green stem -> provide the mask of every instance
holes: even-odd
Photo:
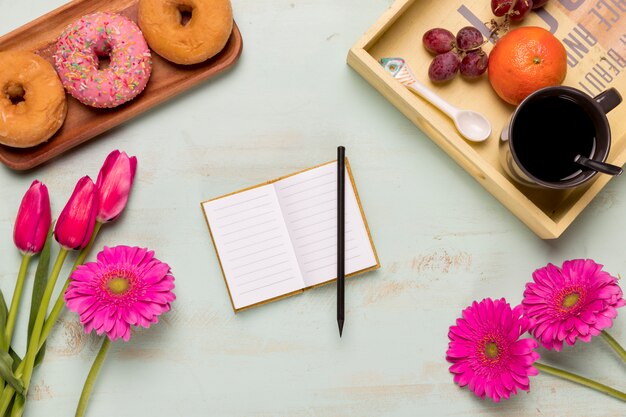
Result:
[[[626,402],[626,393],[620,391],[592,380],[557,368],[536,362],[532,365],[542,372],[556,376],[579,384],[611,396],[620,400]]]
[[[7,352],[10,345],[13,333],[18,310],[21,299],[24,283],[26,277],[31,254],[24,254],[22,260],[15,287],[8,316],[4,343],[3,349]]]
[[[41,348],[47,339],[52,328],[55,324],[65,304],[64,299],[64,295],[70,283],[69,275],[44,325],[40,336],[38,350]],[[87,246],[81,250],[75,261],[71,271],[72,273],[79,265],[83,264],[86,258],[89,254],[91,250],[96,237],[103,223],[96,222],[91,238]]]
[[[28,267],[32,254],[24,254],[22,258],[21,264],[16,283],[7,320],[5,335],[2,347],[3,351],[8,351],[10,346],[14,329],[25,280],[27,273]],[[0,377],[0,393],[4,392],[4,382]]]
[[[39,344],[39,338],[51,296],[55,286],[56,282],[68,253],[67,249],[61,247],[52,270],[43,294],[32,332],[26,355],[15,371],[15,375],[23,380],[24,386],[24,395],[26,395],[30,381]],[[4,389],[0,398],[0,416],[4,416],[8,408],[15,393],[14,388],[7,384]]]
[[[25,404],[25,397],[21,395],[18,395],[15,399],[13,406],[11,410],[10,417],[20,417],[23,415]]]
[[[27,390],[33,370],[34,364],[37,354],[45,342],[64,305],[64,294],[69,284],[69,276],[47,320],[45,320],[45,316],[49,303],[51,294],[48,296],[43,315],[44,324],[38,334],[36,351],[34,348],[34,334],[37,327],[37,322],[42,311],[41,306],[37,316],[27,351],[26,355],[14,373],[18,376],[25,374],[27,357],[31,362],[31,369],[28,378],[28,383],[25,382],[25,390]],[[83,263],[92,248],[94,241],[102,225],[101,223],[97,222],[88,245],[79,253],[73,266],[72,271],[79,265]],[[15,393],[15,391],[11,386],[7,386],[0,396],[0,416],[4,416],[8,408]],[[47,293],[48,287],[50,284],[50,278],[42,300],[42,306]],[[58,277],[59,270],[54,278],[55,284]],[[59,260],[58,257],[55,265],[55,269]],[[53,268],[51,279],[55,272]],[[53,290],[55,285],[51,285]]]
[[[607,332],[603,330],[601,333],[602,338],[610,345],[625,363],[626,361],[626,350]]]
[[[30,381],[39,344],[39,338],[51,296],[55,286],[56,282],[68,253],[67,249],[61,247],[52,270],[43,294],[32,332],[26,355],[15,371],[15,375],[23,380],[24,386],[24,395],[26,395]],[[15,392],[14,388],[7,384],[0,397],[0,416],[4,416],[9,406]]]
[[[106,336],[104,336],[102,345],[93,363],[83,388],[79,402],[77,407],[75,417],[83,417],[85,413],[91,393],[99,372],[106,357],[106,355],[110,346],[110,339]]]
[[[47,312],[50,300],[62,267],[68,253],[67,249],[61,247],[50,276],[46,285],[34,324],[27,352],[23,361],[25,365],[23,370],[22,379],[25,389],[25,393],[27,392],[33,370],[35,360],[38,349],[40,336]]]
[[[14,389],[11,385],[7,384],[4,389],[0,398],[0,416],[4,416],[12,400],[15,393]],[[22,368],[21,363],[16,372]]]

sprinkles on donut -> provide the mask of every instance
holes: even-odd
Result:
[[[143,91],[151,75],[152,64],[150,51],[141,31],[134,22],[123,16],[111,13],[95,13],[84,17],[69,25],[58,39],[54,59],[56,68],[63,85],[70,94],[82,103],[96,108],[113,108],[131,100]],[[110,67],[100,69],[99,65],[101,57],[110,57]]]

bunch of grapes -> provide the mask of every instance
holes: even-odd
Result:
[[[531,9],[536,9],[544,6],[549,0],[491,0],[491,8],[494,15],[500,17],[504,16],[512,21],[521,21],[527,16]]]
[[[458,71],[466,78],[477,78],[487,70],[488,56],[482,49],[484,42],[482,33],[476,28],[469,26],[459,30],[456,37],[448,30],[441,28],[432,28],[424,34],[422,39],[424,47],[431,53],[436,55],[430,65],[428,73],[432,82],[445,82],[455,77]]]

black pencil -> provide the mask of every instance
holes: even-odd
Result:
[[[342,145],[338,147],[337,196],[337,319],[340,337],[342,336],[345,315],[344,304],[345,276],[345,185],[345,149]]]

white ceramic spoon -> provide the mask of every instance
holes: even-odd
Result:
[[[489,121],[481,114],[475,111],[460,109],[456,108],[417,80],[402,58],[384,58],[380,60],[383,67],[405,86],[428,101],[452,119],[459,133],[468,140],[475,142],[481,142],[487,139],[491,133],[491,126]]]

